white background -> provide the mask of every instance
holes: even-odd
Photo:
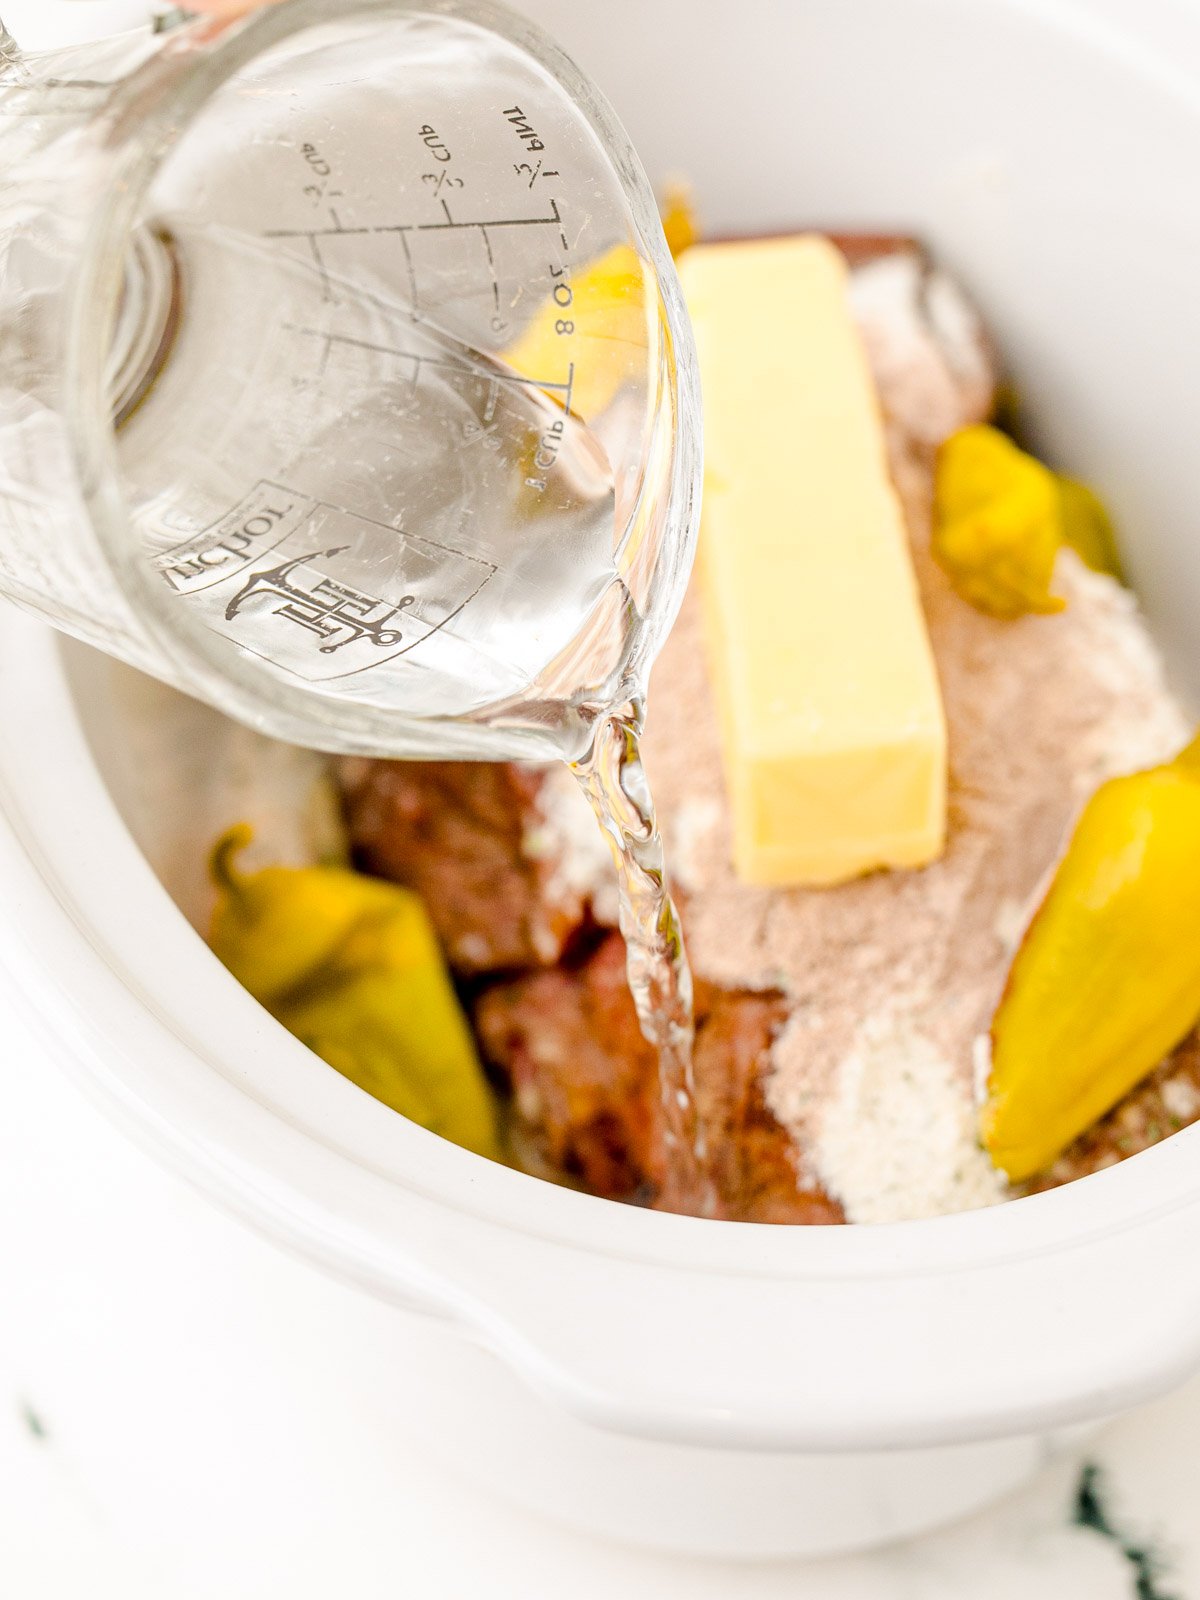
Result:
[[[222,1572],[221,1582],[198,1581],[189,1552],[119,1539],[55,1440],[36,1436],[0,1359],[0,1596],[5,1600],[225,1600],[326,1600],[368,1600],[401,1594],[423,1600],[473,1596],[526,1600],[563,1596],[575,1600],[804,1596],[808,1600],[1112,1600],[1137,1595],[1132,1567],[1111,1542],[1070,1524],[1070,1510],[1079,1474],[1079,1459],[1064,1461],[993,1512],[910,1546],[866,1557],[801,1566],[781,1564],[751,1568],[671,1561],[593,1544],[494,1506],[413,1454],[404,1492],[385,1508],[392,1533],[386,1554],[365,1547],[361,1531],[383,1513],[338,1495],[336,1471],[323,1486],[321,1523],[293,1548],[276,1550],[265,1567],[252,1527],[196,1530],[207,1546],[205,1573]],[[1167,1562],[1158,1586],[1163,1600],[1200,1600],[1200,1378],[1183,1391],[1113,1426],[1086,1453],[1104,1468],[1115,1515],[1130,1537],[1154,1544]],[[19,40],[45,46],[138,19],[151,9],[151,0],[0,0],[0,13]],[[260,1575],[251,1583],[244,1575],[251,1564]]]
[[[246,1579],[247,1567],[263,1572],[262,1550],[254,1548],[254,1529],[198,1529],[208,1572],[223,1566],[222,1581],[197,1585],[190,1551],[151,1554],[119,1544],[53,1442],[33,1440],[14,1409],[0,1406],[0,1594],[10,1600],[288,1600],[593,1600],[1136,1600],[1132,1569],[1108,1540],[1068,1524],[1078,1465],[1065,1462],[992,1512],[910,1546],[847,1560],[749,1567],[668,1560],[601,1546],[500,1509],[414,1456],[403,1496],[390,1500],[391,1542],[383,1552],[361,1537],[378,1508],[339,1500],[334,1476],[321,1502],[321,1539],[272,1553],[269,1578]],[[1132,1534],[1155,1542],[1170,1564],[1159,1586],[1163,1600],[1194,1600],[1200,1590],[1200,1381],[1179,1395],[1116,1425],[1090,1454],[1108,1470],[1115,1509]],[[11,1393],[0,1370],[0,1397]]]

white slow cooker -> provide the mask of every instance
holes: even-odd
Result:
[[[0,1231],[6,1351],[110,1514],[190,1535],[240,1498],[261,1496],[265,1529],[285,1490],[303,1504],[306,1449],[338,1448],[341,1473],[387,1474],[387,1442],[402,1432],[510,1497],[603,1535],[668,1549],[762,1555],[842,1550],[909,1534],[976,1507],[1018,1481],[1079,1428],[1161,1392],[1200,1365],[1200,1127],[1068,1189],[941,1221],[859,1228],[768,1228],[650,1214],[548,1186],[455,1149],[375,1103],[288,1037],[218,965],[153,877],[107,787],[126,740],[99,660],[8,611],[0,620],[0,959],[5,994],[30,1029],[4,1052],[5,1112],[0,1118]],[[1044,449],[1102,490],[1118,515],[1129,568],[1184,693],[1200,690],[1200,535],[1194,433],[1200,242],[1200,10],[1159,0],[1046,0],[615,0],[592,8],[527,1],[615,102],[653,178],[686,174],[712,231],[774,231],[808,224],[916,231],[979,297]]]

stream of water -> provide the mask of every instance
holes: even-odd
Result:
[[[573,769],[612,847],[618,870],[620,928],[626,943],[628,979],[643,1034],[658,1052],[664,1169],[659,1205],[666,1210],[710,1216],[716,1213],[716,1198],[709,1171],[705,1131],[696,1100],[693,1053],[695,1031],[692,981],[679,914],[670,893],[666,875],[663,843],[641,754],[644,705],[639,700],[601,721],[590,754]]]

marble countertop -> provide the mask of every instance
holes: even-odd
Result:
[[[119,1539],[84,1489],[70,1459],[27,1413],[4,1374],[0,1354],[0,1594],[19,1600],[267,1600],[326,1600],[334,1594],[369,1600],[408,1594],[428,1600],[487,1595],[488,1600],[534,1600],[566,1594],[574,1600],[777,1600],[803,1595],[806,1600],[1093,1600],[1187,1600],[1200,1594],[1200,1521],[1196,1513],[1196,1485],[1200,1478],[1200,1377],[1180,1392],[1113,1424],[1081,1457],[1061,1462],[994,1510],[916,1543],[850,1559],[748,1566],[653,1557],[585,1540],[493,1504],[415,1455],[403,1465],[404,1495],[376,1508],[347,1500],[333,1473],[320,1492],[326,1513],[319,1528],[298,1525],[295,1544],[264,1553],[253,1522],[205,1530],[204,1578],[197,1577],[194,1551],[131,1548]],[[1093,1520],[1108,1520],[1117,1538],[1078,1524],[1081,1484]],[[387,1529],[386,1549],[366,1534],[369,1527]]]

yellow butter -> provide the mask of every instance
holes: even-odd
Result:
[[[863,346],[848,306],[846,260],[827,239],[808,237],[699,246],[678,263],[698,349],[704,396],[706,470],[699,558],[711,674],[721,713],[737,872],[747,882],[767,885],[835,883],[878,867],[916,867],[936,858],[945,843],[946,728],[936,670],[917,593],[902,513],[888,473],[881,416]]]

